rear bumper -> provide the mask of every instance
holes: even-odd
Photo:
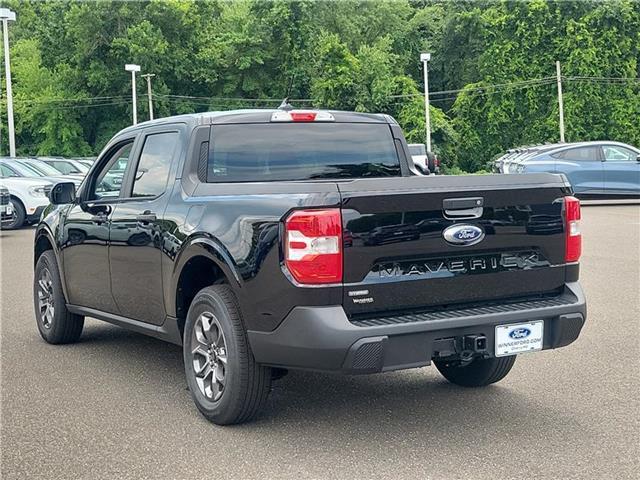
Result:
[[[566,284],[563,294],[550,300],[530,301],[425,314],[399,316],[350,322],[341,306],[317,307],[295,307],[274,332],[249,331],[248,336],[256,360],[261,363],[280,367],[351,373],[371,373],[423,366],[430,363],[443,340],[468,335],[484,335],[487,339],[488,355],[493,355],[495,325],[544,320],[543,350],[564,347],[576,340],[586,319],[586,300],[578,282]]]

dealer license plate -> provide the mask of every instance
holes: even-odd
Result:
[[[544,320],[525,323],[495,326],[495,356],[497,357],[525,353],[542,350],[543,346]]]

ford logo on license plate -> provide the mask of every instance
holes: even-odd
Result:
[[[476,244],[483,240],[485,234],[482,228],[472,225],[453,225],[443,230],[443,238],[450,244],[460,246],[468,246]]]

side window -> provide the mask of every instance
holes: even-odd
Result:
[[[118,148],[99,172],[94,183],[94,189],[90,197],[97,200],[102,199],[117,198],[120,194],[123,184],[123,180],[126,167],[129,161],[133,144],[133,140]]]
[[[168,132],[148,135],[145,140],[135,174],[132,195],[134,197],[154,197],[163,193],[166,189],[170,166],[178,139],[179,132]]]
[[[606,161],[635,161],[638,155],[634,152],[626,148],[618,146],[608,145],[603,146],[604,157]]]
[[[583,147],[581,148],[575,148],[567,150],[562,151],[552,155],[553,157],[566,160],[582,162],[593,161],[599,161],[599,147]]]
[[[0,167],[0,177],[3,178],[15,177],[19,176],[14,170],[3,164],[1,164]]]
[[[62,173],[66,175],[79,173],[79,170],[72,165],[71,163],[62,161],[53,161],[52,163],[55,168],[57,169]]]

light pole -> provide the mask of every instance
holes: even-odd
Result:
[[[131,72],[132,86],[132,100],[133,108],[132,113],[133,125],[137,125],[137,102],[136,87],[136,83],[135,74],[140,71],[140,65],[132,64],[125,64],[125,70]]]
[[[149,116],[150,120],[154,120],[153,111],[152,93],[151,84],[151,78],[155,76],[155,74],[143,74],[145,75],[141,75],[141,77],[145,78],[147,82],[148,103],[149,107]]]
[[[560,61],[556,61],[557,86],[558,92],[559,116],[560,142],[563,143],[565,142],[565,137],[564,114],[563,104],[562,81]]]
[[[429,99],[428,72],[428,62],[431,57],[431,53],[421,53],[420,59],[423,64],[424,70],[424,77],[425,99],[425,112],[426,134],[426,148],[427,152],[431,152],[431,141],[430,122]]]
[[[8,21],[15,21],[16,17],[15,13],[9,9],[5,8],[0,8],[0,18],[2,22],[4,45],[4,57],[5,65],[6,85],[7,107],[7,115],[10,157],[16,157],[15,136],[13,109],[12,86],[10,67],[9,41],[8,34]]]

